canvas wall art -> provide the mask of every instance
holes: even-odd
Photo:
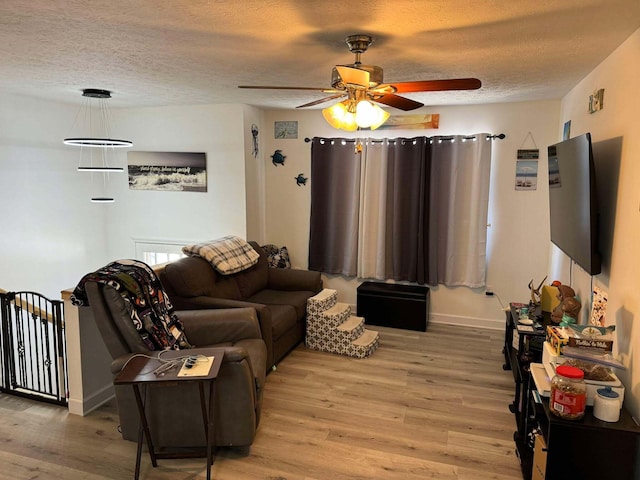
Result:
[[[151,152],[129,151],[128,156],[128,166],[129,188],[133,190],[187,191],[192,192],[207,192],[206,153],[174,152]]]

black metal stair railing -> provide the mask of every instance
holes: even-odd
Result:
[[[36,292],[0,292],[1,336],[0,351],[0,391],[61,405],[67,405],[67,367],[63,310],[63,302],[59,300],[51,300]]]

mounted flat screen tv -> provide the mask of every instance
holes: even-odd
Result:
[[[598,249],[598,209],[596,197],[596,184],[595,171],[590,134],[587,133],[548,147],[550,221],[551,241],[590,275],[595,275],[601,273],[601,261]]]

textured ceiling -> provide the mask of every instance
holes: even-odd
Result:
[[[471,92],[405,94],[428,105],[497,102],[560,98],[640,26],[640,0],[387,0],[383,1],[281,0],[0,0],[0,90],[70,103],[80,102],[83,87],[113,90],[112,107],[178,105],[220,103],[242,103],[271,108],[290,108],[323,97],[319,92],[241,90],[237,84],[329,87],[332,66],[354,62],[343,40],[348,34],[365,33],[374,36],[374,43],[363,56],[363,63],[383,66],[386,82],[467,77],[478,77],[483,83],[482,89]]]

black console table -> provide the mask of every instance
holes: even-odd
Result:
[[[504,370],[512,370],[515,383],[514,401],[509,408],[515,415],[517,428],[514,434],[514,440],[524,480],[543,479],[547,480],[564,479],[597,480],[608,478],[635,480],[640,479],[640,433],[640,428],[626,409],[622,409],[620,420],[614,424],[601,421],[593,416],[592,407],[588,407],[584,418],[578,421],[563,420],[550,412],[547,399],[538,392],[531,370],[532,364],[541,362],[542,348],[550,318],[548,313],[533,312],[531,316],[535,323],[532,329],[518,323],[519,317],[518,304],[511,304],[506,314],[504,355],[505,359]],[[543,438],[545,447],[535,452],[546,454],[544,461],[534,456],[533,439],[536,431]],[[514,337],[517,333],[518,338],[514,347]]]
[[[533,453],[528,444],[530,440],[528,436],[530,430],[527,426],[527,400],[529,388],[530,374],[529,365],[533,362],[540,362],[542,357],[542,348],[546,333],[546,326],[551,323],[550,314],[542,313],[539,308],[530,312],[529,318],[534,321],[534,325],[524,325],[519,323],[519,307],[525,304],[510,303],[510,309],[506,311],[505,340],[503,351],[505,359],[503,369],[512,371],[515,384],[515,394],[513,403],[508,407],[515,416],[517,429],[514,434],[514,439],[524,478],[530,478],[533,464]]]
[[[537,478],[552,479],[565,479],[574,478],[582,480],[625,479],[634,480],[640,478],[640,470],[637,466],[640,444],[640,428],[628,411],[623,408],[618,422],[612,423],[604,422],[594,417],[592,407],[587,407],[584,418],[578,421],[563,420],[550,412],[548,399],[540,396],[533,381],[528,397],[530,403],[530,426],[540,431],[547,451],[542,460],[534,458],[535,467],[538,471]]]

